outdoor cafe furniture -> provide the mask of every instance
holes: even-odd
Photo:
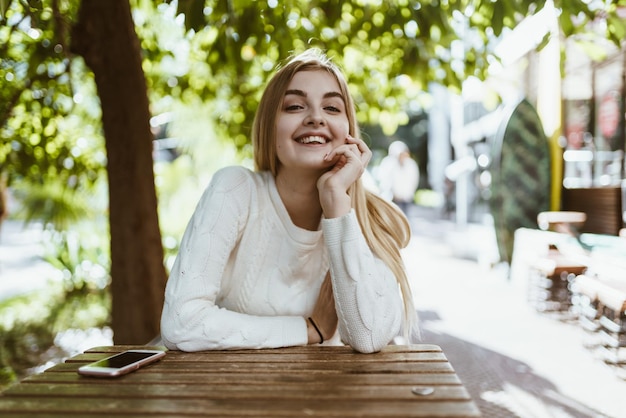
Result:
[[[552,231],[570,234],[575,234],[584,225],[587,220],[587,216],[584,212],[570,211],[545,211],[538,214],[537,219],[538,227],[542,230]]]
[[[572,308],[573,298],[572,287],[575,277],[584,273],[591,267],[597,272],[602,265],[609,265],[626,259],[626,240],[618,236],[598,233],[580,232],[586,229],[589,222],[599,221],[582,212],[572,211],[548,211],[539,213],[537,219],[538,229],[520,228],[515,233],[513,258],[511,265],[511,278],[525,283],[528,289],[528,299],[537,310],[544,312],[556,312],[566,319],[579,314]],[[603,260],[598,259],[602,256]]]
[[[609,365],[615,366],[619,375],[626,377],[626,240],[620,236],[584,233],[576,236],[545,230],[520,229],[516,232],[517,244],[517,280],[523,280],[524,263],[527,267],[529,294],[543,292],[543,298],[535,296],[534,301],[536,309],[545,311],[556,310],[566,319],[575,319],[582,329],[588,333],[583,344]]]
[[[0,393],[0,416],[21,417],[82,416],[136,417],[140,416],[293,417],[317,416],[322,417],[476,417],[482,415],[439,346],[426,344],[403,346],[393,344],[374,354],[360,354],[347,347],[308,346],[276,349],[212,351],[190,353],[170,350],[163,359],[129,374],[115,378],[84,377],[77,373],[78,367],[130,348],[148,348],[144,346],[109,346],[93,348],[43,372],[29,377]]]
[[[551,312],[556,313],[566,318],[570,315],[570,309],[572,305],[572,295],[570,287],[572,282],[576,276],[585,272],[587,265],[564,255],[554,246],[549,246],[548,253],[535,259],[531,266],[531,270],[529,288],[529,300],[536,310],[542,312]]]
[[[621,241],[615,241],[615,248],[598,248],[591,251],[589,259],[589,268],[585,273],[576,277],[572,284],[575,310],[578,314],[579,322],[584,329],[589,332],[593,340],[585,344],[590,348],[595,349],[606,363],[622,368],[626,367],[626,240],[620,248],[617,244]]]
[[[605,359],[613,363],[619,362],[619,349],[626,347],[626,279],[613,280],[600,276],[579,275],[575,279],[573,285],[573,291],[577,295],[580,314],[580,322],[584,329],[597,334],[596,345],[603,347],[606,351]],[[623,360],[626,364],[626,355]]]

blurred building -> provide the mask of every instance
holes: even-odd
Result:
[[[490,197],[494,164],[493,145],[504,118],[506,106],[525,98],[537,111],[550,148],[551,174],[550,210],[580,210],[588,213],[590,221],[585,226],[588,232],[615,234],[625,225],[625,175],[624,150],[626,143],[624,101],[626,94],[626,45],[621,48],[601,37],[563,39],[559,32],[555,9],[547,8],[527,19],[502,39],[496,51],[502,65],[493,67],[490,78],[484,82],[468,79],[461,97],[448,97],[441,103],[448,103],[451,110],[433,109],[429,134],[440,138],[448,128],[452,147],[452,158],[447,165],[440,156],[430,160],[431,174],[451,182],[455,191],[447,191],[454,203],[454,215],[458,223],[476,221],[487,211],[486,204]],[[439,97],[444,94],[437,87],[434,93]],[[450,121],[447,127],[437,120]],[[445,185],[439,184],[439,188],[445,193]],[[438,182],[430,180],[434,187]],[[494,103],[494,96],[500,99]],[[429,146],[435,142],[429,139]]]

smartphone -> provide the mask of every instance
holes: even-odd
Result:
[[[80,375],[103,377],[113,377],[123,375],[135,370],[143,366],[159,360],[164,356],[166,352],[161,350],[128,350],[123,352],[83,366],[79,367],[78,372]]]

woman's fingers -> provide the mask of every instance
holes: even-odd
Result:
[[[359,169],[359,175],[364,171],[372,156],[372,152],[363,140],[348,136],[346,139],[346,143],[338,146],[325,156],[325,160],[334,162],[334,169],[342,168],[347,165],[351,164],[355,166]]]
[[[338,146],[329,153],[325,158],[332,165],[327,172],[321,175],[317,182],[317,186],[320,193],[320,202],[325,215],[331,218],[341,216],[348,212],[351,208],[350,199],[345,192],[362,176],[371,157],[371,152],[365,143],[361,140],[348,136],[344,143]]]
[[[354,146],[355,153],[361,160],[364,164],[366,167],[372,155],[371,151],[367,145],[363,140],[359,138],[355,138],[350,135],[348,135],[346,139],[346,143]]]

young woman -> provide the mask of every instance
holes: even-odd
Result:
[[[215,174],[200,201],[182,239],[181,247],[167,284],[161,324],[162,339],[168,348],[189,351],[217,349],[268,348],[324,343],[349,345],[359,352],[377,352],[402,333],[408,338],[416,321],[410,289],[400,253],[410,238],[410,229],[406,218],[398,208],[364,189],[360,179],[373,153],[360,137],[353,102],[342,74],[321,51],[314,49],[295,57],[276,73],[267,86],[259,105],[253,128],[255,172],[239,166],[223,168]]]

